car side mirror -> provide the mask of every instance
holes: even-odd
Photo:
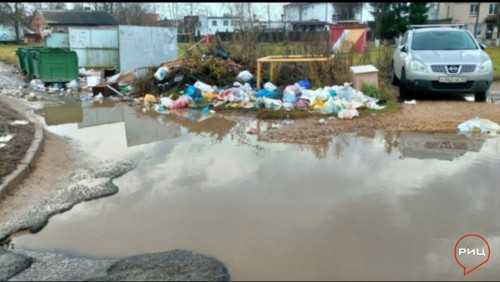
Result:
[[[481,43],[480,46],[481,49],[484,50],[488,47],[486,45]]]

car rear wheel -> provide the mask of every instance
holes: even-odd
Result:
[[[477,102],[482,102],[486,101],[487,95],[486,91],[482,92],[478,92],[474,94],[475,100]]]
[[[410,99],[412,95],[411,90],[407,87],[406,80],[405,70],[403,69],[401,72],[401,78],[399,82],[399,94],[401,99],[404,100]]]
[[[395,74],[395,72],[394,63],[392,66],[392,70],[391,85],[399,85],[400,81],[399,80]]]

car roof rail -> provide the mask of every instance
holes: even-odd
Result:
[[[466,25],[464,24],[421,24],[419,25],[408,25],[407,28],[410,29],[426,28],[439,27],[448,27],[453,28],[466,29]]]

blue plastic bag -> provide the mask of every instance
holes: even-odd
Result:
[[[265,97],[270,98],[274,96],[275,95],[275,91],[270,91],[265,89],[261,89],[257,91],[256,97],[258,98]]]
[[[185,94],[193,98],[201,97],[201,91],[193,86],[191,85],[189,85],[185,92]]]
[[[307,89],[311,89],[312,86],[310,82],[306,79],[302,80],[296,83],[301,87]]]

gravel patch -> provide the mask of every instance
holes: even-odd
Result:
[[[173,250],[167,252],[147,254],[129,257],[121,260],[112,265],[107,271],[107,275],[90,279],[93,281],[229,281],[230,277],[227,269],[222,262],[212,257],[185,250]]]
[[[7,251],[0,247],[0,281],[5,281],[28,268],[31,266],[34,260],[30,257],[25,256],[20,254],[15,254]]]
[[[108,268],[114,263],[118,261],[117,259],[110,259],[90,258],[71,256],[65,254],[52,252],[45,252],[20,249],[12,250],[13,255],[30,257],[33,262],[30,267],[8,280],[11,281],[83,281],[98,276],[105,275]]]

